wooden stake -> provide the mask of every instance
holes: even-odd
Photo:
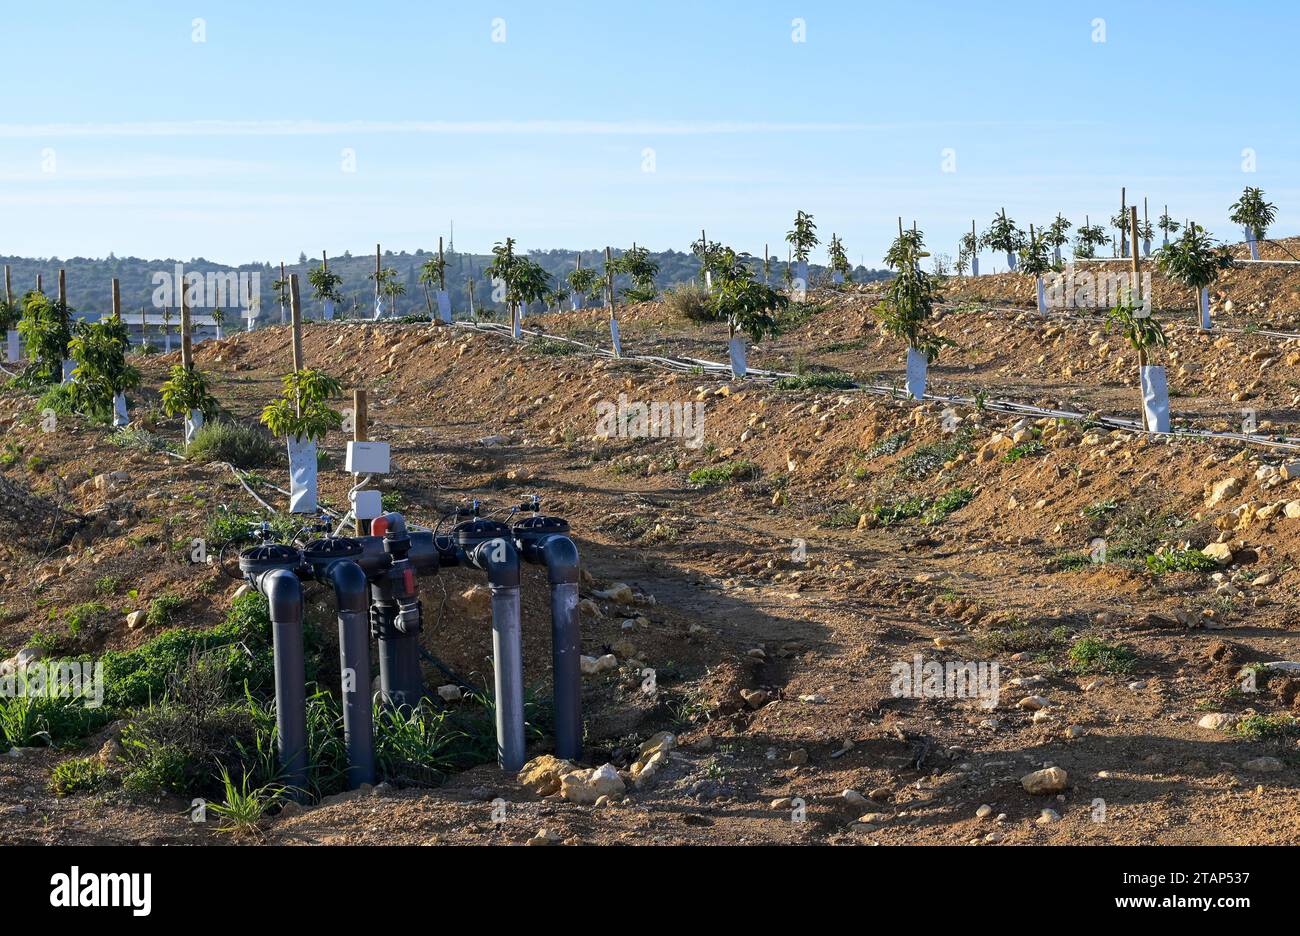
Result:
[[[353,409],[354,441],[361,442],[368,441],[368,424],[367,391],[356,387],[353,392]],[[356,528],[358,535],[370,535],[370,522],[366,520],[356,519]]]
[[[112,314],[114,318],[120,318],[121,314],[121,305],[120,284],[118,278],[111,279],[111,300]]]
[[[66,274],[64,269],[60,268],[58,272],[58,300],[61,306],[66,310],[67,299],[66,284]]]
[[[1127,236],[1123,229],[1123,219],[1127,218],[1126,195],[1126,188],[1122,187],[1121,192],[1121,211],[1120,215],[1122,220],[1121,224],[1120,251],[1120,257],[1124,256]]]
[[[302,335],[302,315],[298,274],[290,274],[290,293],[293,366],[294,372],[298,372],[304,369]]]
[[[183,279],[182,278],[181,291],[181,314],[180,319],[181,341],[181,358],[182,366],[187,370],[193,370],[191,323],[191,318],[189,306]]]
[[[443,239],[440,235],[439,240],[438,254],[439,258],[439,289],[445,291],[446,287],[445,282],[445,263],[443,247]]]
[[[607,289],[609,305],[609,310],[611,321],[614,317],[615,311],[614,279],[612,268],[612,255],[611,248],[607,246],[605,249],[606,271]]]
[[[12,283],[11,268],[7,263],[4,268],[4,284],[6,301],[11,307],[13,302]]]
[[[36,279],[36,292],[43,294],[43,277],[42,273],[38,272]]]

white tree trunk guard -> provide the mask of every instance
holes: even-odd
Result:
[[[317,509],[317,447],[316,442],[295,437],[286,441],[290,464],[290,513],[315,513]]]
[[[1162,366],[1149,365],[1139,368],[1144,414],[1149,431],[1167,433],[1170,429],[1170,413],[1166,369]]]
[[[917,400],[923,399],[926,389],[928,364],[925,355],[915,348],[908,348],[906,374],[906,381],[905,385],[908,396]]]

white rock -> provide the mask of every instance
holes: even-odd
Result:
[[[461,700],[462,696],[462,691],[458,685],[454,684],[446,684],[438,687],[436,691],[440,698],[448,702]]]

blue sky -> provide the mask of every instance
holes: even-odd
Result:
[[[951,251],[974,217],[982,228],[1002,205],[1021,224],[1115,214],[1121,186],[1178,216],[1197,218],[1220,237],[1240,238],[1226,220],[1229,206],[1245,185],[1260,186],[1280,208],[1275,234],[1300,230],[1300,126],[1292,76],[1300,12],[1296,3],[928,2],[493,3],[295,2],[6,3],[0,103],[0,254],[176,257],[241,262],[330,253],[433,247],[454,218],[457,248],[484,251],[508,233],[525,248],[625,246],[684,249],[700,230],[741,250],[780,252],[796,208],[812,212],[825,239],[838,231],[852,259],[877,266],[900,214],[919,223],[933,249]],[[1234,59],[1246,48],[1259,63],[1247,73]],[[1242,172],[1245,149],[1255,152],[1256,172]],[[943,172],[944,150],[954,151],[956,172]],[[802,19],[806,42],[791,39]]]

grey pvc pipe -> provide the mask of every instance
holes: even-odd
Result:
[[[577,761],[582,755],[583,728],[582,715],[582,683],[580,665],[579,564],[578,550],[570,537],[553,534],[542,541],[539,550],[547,568],[551,591],[552,641],[556,757]]]
[[[268,600],[272,627],[278,745],[279,756],[285,782],[294,797],[302,796],[307,787],[307,757],[305,671],[303,640],[303,604],[301,583],[293,572],[277,569],[265,573],[258,579],[258,587]]]
[[[471,550],[469,557],[472,564],[487,572],[492,601],[494,670],[494,684],[499,765],[505,771],[516,772],[522,768],[525,758],[525,721],[524,717],[519,558],[513,543],[503,538],[480,543]]]
[[[373,783],[375,779],[374,741],[370,673],[368,601],[368,583],[364,572],[356,562],[344,559],[331,563],[326,572],[326,578],[334,588],[337,604],[341,675],[342,714],[348,762],[347,779],[349,789],[355,789],[365,783]]]

